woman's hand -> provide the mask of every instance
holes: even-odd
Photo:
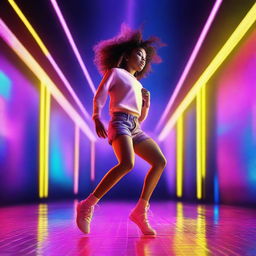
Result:
[[[144,106],[147,107],[151,106],[150,105],[150,93],[147,89],[143,88],[141,88],[142,96],[144,102]]]
[[[103,124],[99,118],[95,118],[94,121],[97,135],[100,137],[106,138],[107,137],[108,137],[106,130]]]

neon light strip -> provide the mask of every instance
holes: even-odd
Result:
[[[197,111],[196,109],[197,115],[197,131],[196,129],[197,135],[197,187],[197,198],[202,200],[203,196],[203,186],[205,186],[205,182],[202,182],[205,180],[206,176],[206,96],[205,94],[206,88],[205,84],[201,89],[197,95],[196,101],[197,103]]]
[[[202,118],[201,116],[202,124],[201,123],[202,139],[201,144],[202,150],[202,161],[201,165],[202,169],[201,174],[202,172],[202,178],[205,179],[206,177],[206,141],[207,137],[206,136],[206,100],[206,86],[203,86],[201,89],[201,95],[202,93],[201,100],[202,98],[201,105],[202,108],[201,112]]]
[[[73,107],[61,92],[44,71],[32,56],[26,49],[18,40],[1,19],[0,20],[0,35],[3,39],[13,50],[21,59],[36,76],[39,80],[43,82],[51,94],[60,105],[63,109],[68,115],[80,128],[91,141],[96,141],[96,137],[91,131],[87,124],[85,123],[83,118],[79,115]]]
[[[45,85],[44,87],[42,83],[40,85],[40,105],[39,110],[40,114],[39,125],[39,197],[42,198],[44,197],[44,187],[45,173],[44,169],[45,159],[45,148],[44,141],[45,143],[44,137],[45,131],[44,133],[45,123]]]
[[[177,192],[177,197],[181,197],[182,195],[182,190],[183,172],[183,116],[181,115],[178,120],[177,125],[177,143],[176,147],[177,155],[176,167],[177,171],[177,177],[176,181],[177,183],[176,185],[177,189],[176,194]]]
[[[44,178],[44,197],[48,197],[48,189],[49,171],[49,139],[50,121],[50,104],[51,96],[49,91],[46,86],[45,88],[46,92],[45,99],[45,126],[44,130],[45,134],[45,153],[44,158],[45,156],[44,163],[44,173],[45,171]]]
[[[54,68],[57,73],[61,79],[77,104],[81,111],[87,119],[91,121],[91,117],[85,109],[83,105],[72,88],[72,87],[56,63],[46,47],[32,26],[19,8],[16,3],[12,0],[8,0],[8,1],[13,8],[14,10],[25,25],[45,55]]]
[[[196,181],[197,187],[197,197],[198,199],[202,199],[202,156],[202,152],[201,143],[202,139],[201,126],[202,125],[201,112],[202,109],[201,104],[202,99],[201,98],[201,91],[197,94],[196,103],[196,139],[197,143],[196,148],[196,161],[197,165],[196,167],[197,171],[196,176],[197,183]]]
[[[39,196],[40,198],[47,197],[48,195],[48,179],[49,167],[48,163],[49,147],[49,132],[50,110],[50,94],[46,87],[41,82],[40,87],[40,115],[39,128],[40,126],[39,135]]]
[[[164,140],[178,119],[179,117],[193,100],[203,85],[206,84],[220,66],[238,44],[245,34],[249,30],[256,20],[256,2],[235,30],[227,41],[223,46],[200,77],[196,82],[188,93],[177,108],[163,129],[160,133],[158,137],[159,141]]]
[[[74,53],[86,78],[93,93],[95,94],[96,90],[94,85],[88,72],[87,68],[86,68],[81,56],[74,41],[69,29],[62,14],[56,1],[55,0],[51,0],[51,2],[56,13],[63,29],[69,42]]]
[[[77,194],[78,192],[79,174],[79,149],[80,133],[79,128],[76,124],[75,129],[75,133],[74,154],[74,194]]]
[[[161,117],[156,129],[159,129],[170,110],[185,80],[188,74],[201,47],[206,36],[221,5],[222,1],[223,0],[217,0],[215,3],[213,8],[200,35],[198,40],[187,63],[183,72],[181,76],[169,101],[162,116]]]
[[[92,140],[91,145],[91,170],[90,174],[91,174],[90,178],[93,182],[95,179],[95,144]]]

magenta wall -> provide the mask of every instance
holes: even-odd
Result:
[[[217,148],[216,157],[219,182],[220,197],[223,201],[231,203],[237,202],[242,203],[256,203],[256,28],[241,44],[226,66],[220,72],[216,81],[216,136],[216,142]]]
[[[0,55],[0,183],[1,189],[0,198],[0,202],[19,201],[27,199],[35,199],[38,185],[37,179],[38,131],[38,95],[37,88],[32,84],[33,78],[23,75],[28,71],[24,69],[21,71],[14,67],[14,65],[2,55]]]

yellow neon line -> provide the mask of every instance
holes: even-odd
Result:
[[[8,1],[11,5],[17,14],[23,22],[32,35],[35,39],[41,49],[45,55],[49,55],[47,54],[49,53],[47,49],[41,40],[36,32],[30,24],[29,22],[23,14],[22,12],[13,0],[8,0]]]
[[[46,102],[46,96],[47,90],[45,86],[44,85],[44,90],[43,107],[43,127],[42,131],[43,147],[43,160],[42,158],[43,164],[43,169],[42,167],[43,173],[43,197],[45,197],[45,173],[46,175],[45,170],[45,156],[46,158],[45,151],[45,122],[46,122],[45,118]]]
[[[48,197],[48,189],[49,171],[49,132],[50,126],[49,128],[50,118],[50,104],[51,96],[49,91],[46,87],[46,93],[45,102],[46,100],[45,109],[45,157],[44,162],[45,160],[44,167],[45,171],[44,188],[44,196],[47,197]]]
[[[38,182],[39,186],[39,196],[41,199],[42,195],[42,188],[41,184],[42,178],[42,156],[41,158],[42,150],[42,140],[41,129],[42,123],[41,125],[42,115],[42,106],[41,99],[43,92],[43,87],[41,83],[40,86],[40,92],[39,109],[39,132],[39,156],[38,154],[39,162],[39,178]]]
[[[250,28],[256,21],[256,2],[243,19],[229,38],[208,66],[200,77],[192,87],[188,94],[184,98],[171,117],[167,122],[165,126],[157,138],[161,141],[167,136],[169,132],[175,124],[180,116],[194,99],[197,95],[202,86],[206,84],[212,76],[232,51]]]
[[[181,115],[177,123],[177,164],[177,181],[176,179],[177,185],[177,196],[180,197],[182,196],[182,189],[183,171],[183,116]]]
[[[202,178],[205,179],[206,177],[206,138],[206,118],[206,86],[204,85],[201,90],[202,98],[202,143]]]
[[[44,152],[45,154],[44,149],[44,124],[45,100],[45,87],[41,82],[40,87],[40,113],[39,128],[40,126],[39,135],[40,140],[39,143],[39,196],[40,198],[44,197]]]
[[[43,82],[41,82],[40,87],[40,122],[39,139],[40,137],[39,146],[40,150],[39,151],[39,195],[40,198],[47,197],[48,195],[48,177],[49,167],[48,163],[49,141],[49,127],[50,105],[50,93],[47,89]]]
[[[197,176],[196,174],[197,184],[197,198],[200,199],[202,198],[202,183],[201,174],[202,176],[201,169],[201,128],[201,122],[202,124],[201,115],[201,92],[199,92],[196,99],[196,121],[196,135],[197,133],[196,139],[197,143],[196,148],[197,161],[196,162]]]

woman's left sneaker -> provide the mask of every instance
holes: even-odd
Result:
[[[156,230],[151,227],[148,221],[147,215],[148,209],[149,211],[150,204],[148,203],[145,208],[135,208],[131,211],[129,215],[129,219],[135,223],[136,224],[137,224],[141,231],[144,235],[155,235],[157,234]]]

